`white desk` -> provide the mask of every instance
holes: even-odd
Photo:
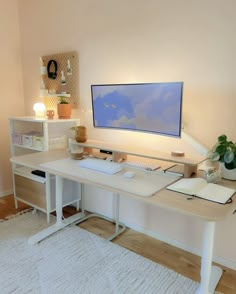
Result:
[[[204,221],[205,225],[202,241],[201,282],[197,294],[204,294],[213,293],[216,286],[222,274],[222,270],[218,267],[212,266],[212,260],[214,241],[215,226],[217,221],[222,220],[233,213],[236,208],[236,195],[234,195],[232,204],[223,205],[199,199],[195,199],[190,201],[186,200],[188,196],[164,189],[156,193],[150,197],[141,197],[131,191],[127,191],[124,187],[119,188],[112,185],[108,179],[108,175],[103,175],[102,179],[95,181],[93,177],[96,173],[99,178],[99,172],[91,171],[87,171],[87,175],[71,173],[68,168],[60,170],[55,162],[69,157],[64,151],[52,151],[15,157],[11,159],[11,162],[27,166],[36,169],[40,169],[56,176],[56,192],[57,204],[56,208],[57,214],[57,221],[56,225],[52,226],[45,230],[31,237],[31,242],[34,243],[40,241],[55,232],[73,222],[79,221],[84,217],[83,212],[66,219],[66,222],[62,221],[62,202],[61,204],[63,179],[66,178],[77,181],[83,184],[91,184],[114,192],[116,196],[116,233],[118,232],[119,198],[120,194],[127,197],[132,197],[140,201],[172,211],[200,218]],[[236,184],[231,181],[222,181],[223,185],[233,188],[235,188]]]

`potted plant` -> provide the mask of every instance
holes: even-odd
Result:
[[[57,105],[58,118],[61,119],[69,119],[71,116],[72,108],[71,104],[67,101],[65,96],[61,95],[63,96],[58,96],[59,102]]]
[[[233,141],[228,140],[227,136],[223,134],[223,135],[219,136],[217,142],[213,147],[209,154],[209,158],[214,162],[220,162],[220,166],[221,172],[222,177],[228,179],[232,180],[236,180],[236,143],[231,142]]]

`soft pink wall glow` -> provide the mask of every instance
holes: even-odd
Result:
[[[235,0],[206,0],[194,1],[184,0],[174,1],[152,0],[122,0],[118,1],[108,0],[40,0],[19,0],[20,25],[22,52],[24,95],[27,115],[33,115],[32,105],[37,101],[39,89],[39,73],[38,66],[39,56],[54,53],[76,50],[79,54],[80,109],[84,109],[87,114],[85,120],[90,138],[119,141],[125,141],[131,144],[137,144],[140,138],[120,132],[96,131],[92,128],[90,84],[101,83],[149,82],[162,81],[184,81],[184,104],[183,121],[185,125],[185,130],[209,147],[213,145],[218,135],[225,132],[232,140],[236,140],[235,116],[236,102],[236,41],[235,34],[236,20],[235,16],[236,4]],[[178,223],[186,223],[190,220],[181,216],[172,216],[172,221],[167,224],[165,217],[160,214],[160,220],[154,209],[150,209],[149,223],[146,228],[170,236],[190,246],[199,246],[201,222],[194,220],[196,231],[188,234],[178,226]],[[217,246],[215,254],[236,263],[235,249],[236,245],[236,238],[229,227],[234,227],[236,221],[235,217],[231,219],[232,225],[221,223],[217,232]],[[147,220],[140,220],[136,214],[129,215],[130,205],[125,206],[129,208],[124,211],[122,217],[131,223],[142,226]],[[142,135],[140,142],[145,142],[147,146],[163,146],[163,139]],[[145,209],[136,204],[141,215],[145,215]],[[88,206],[96,205],[87,199]],[[74,117],[80,114],[78,110],[73,113]],[[165,224],[159,227],[158,222]],[[224,245],[227,238],[227,246]],[[104,210],[109,211],[105,206]]]
[[[18,11],[17,0],[9,1],[5,0],[1,1],[0,18],[0,36],[1,42],[0,53],[1,51],[0,60],[0,74],[1,100],[0,115],[1,137],[0,160],[0,196],[8,194],[12,192],[12,185],[11,166],[9,161],[10,155],[10,140],[8,124],[8,118],[14,116],[20,116],[24,115],[24,102],[22,88],[22,79],[20,45],[20,41],[18,17]]]

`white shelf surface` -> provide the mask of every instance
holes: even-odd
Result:
[[[47,151],[42,148],[39,148],[31,146],[24,145],[18,144],[13,144],[13,146],[17,147],[24,148],[37,151]]]
[[[43,96],[46,97],[56,97],[54,98],[63,97],[67,97],[67,98],[71,97],[71,94],[67,93],[49,93]]]
[[[45,122],[49,123],[72,122],[78,121],[79,123],[80,119],[78,118],[62,119],[56,119],[58,118],[51,119],[47,119],[46,115],[45,117],[28,116],[24,116],[26,117],[17,117],[9,118],[9,120],[18,121],[36,122]]]
[[[84,143],[79,143],[74,140],[71,141],[72,144],[76,144],[82,147],[86,147],[91,148],[108,150],[114,152],[123,153],[129,155],[138,156],[146,158],[150,158],[158,160],[163,160],[177,163],[182,164],[195,165],[205,160],[205,157],[204,157],[200,155],[195,155],[195,157],[186,155],[184,156],[172,156],[171,154],[163,152],[159,152],[158,150],[138,148],[137,146],[123,145],[119,145],[105,142],[101,141],[92,140],[88,140]]]

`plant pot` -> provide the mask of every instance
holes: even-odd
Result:
[[[86,127],[82,126],[77,126],[75,130],[75,139],[77,142],[81,142],[82,143],[86,142],[87,138],[86,129]]]
[[[221,177],[225,179],[232,180],[236,180],[236,168],[232,169],[227,169],[225,168],[224,163],[220,163],[220,165]]]
[[[58,118],[61,119],[69,119],[71,116],[72,109],[72,105],[70,104],[57,104],[57,108]]]

